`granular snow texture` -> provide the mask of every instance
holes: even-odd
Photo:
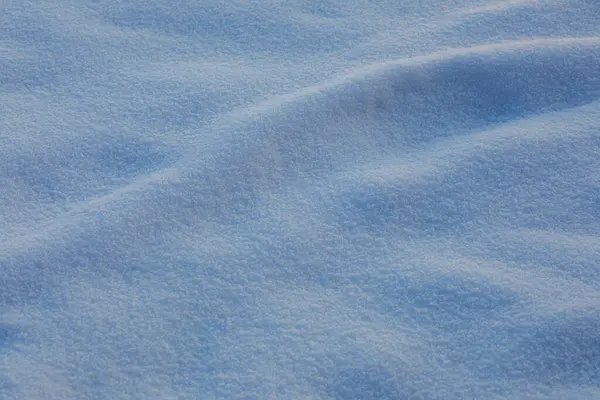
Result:
[[[0,4],[0,400],[401,399],[600,399],[600,2],[587,0],[2,0]]]

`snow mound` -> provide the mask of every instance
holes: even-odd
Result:
[[[313,1],[309,0],[224,2],[144,0],[62,1],[60,5],[45,1],[0,2],[0,271],[0,398],[5,399],[585,399],[600,398],[600,33],[598,4],[591,1]]]

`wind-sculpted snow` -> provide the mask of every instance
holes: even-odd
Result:
[[[0,1],[0,399],[600,399],[600,23],[600,9],[594,1],[245,1]]]

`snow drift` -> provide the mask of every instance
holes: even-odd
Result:
[[[600,397],[600,34],[598,5],[590,1],[414,2],[324,1],[216,2],[112,1],[4,2],[0,21],[0,392],[2,399],[195,399],[199,398],[440,399],[589,399]]]

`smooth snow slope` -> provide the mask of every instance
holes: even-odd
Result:
[[[594,0],[245,0],[4,0],[0,2],[0,400],[175,399],[600,399],[600,3]]]

